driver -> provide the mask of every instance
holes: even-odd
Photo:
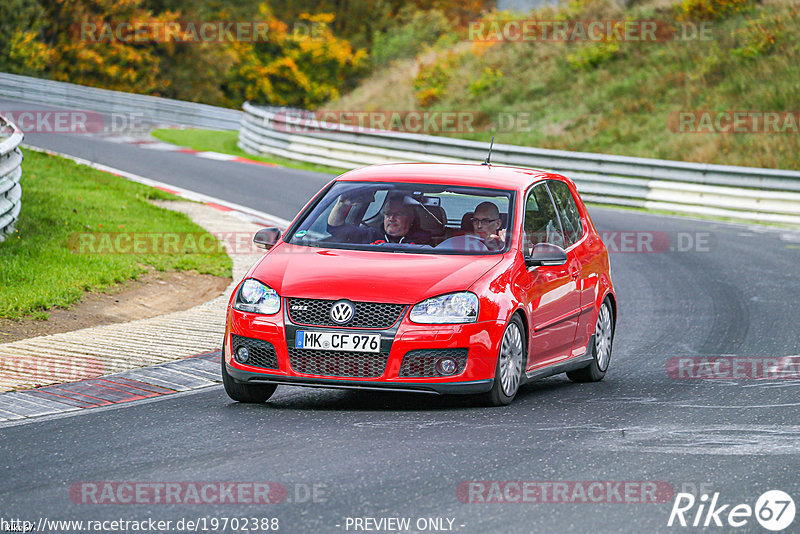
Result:
[[[411,230],[415,214],[412,206],[404,204],[402,195],[391,197],[382,210],[383,220],[382,230],[366,226],[360,227],[344,222],[350,207],[356,203],[351,198],[340,197],[329,215],[327,230],[334,237],[348,243],[374,244],[395,243],[425,245],[430,243],[430,236],[425,233]]]
[[[474,233],[483,240],[489,250],[494,251],[503,249],[505,245],[506,229],[499,229],[502,224],[498,207],[492,202],[487,201],[481,203],[475,209],[471,221],[473,225]]]

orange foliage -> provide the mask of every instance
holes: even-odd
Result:
[[[120,23],[141,22],[168,22],[177,20],[178,13],[166,12],[155,16],[141,6],[143,0],[101,0],[93,3],[82,0],[50,0],[45,7],[50,26],[46,28],[46,35],[52,50],[50,73],[52,78],[79,84],[140,93],[152,94],[164,89],[168,82],[159,77],[159,60],[158,46],[144,36],[134,42],[109,38],[101,33],[87,32],[86,28],[117,27]]]
[[[335,37],[330,26],[334,19],[333,14],[301,14],[299,18],[305,24],[298,24],[291,33],[287,25],[274,17],[265,3],[260,8],[262,20],[269,22],[268,42],[238,42],[234,46],[238,59],[227,83],[232,99],[253,100],[274,105],[292,106],[310,109],[339,96],[339,90],[349,79],[363,69],[366,57],[365,50],[354,50],[348,41]]]

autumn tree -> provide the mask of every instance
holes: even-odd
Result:
[[[0,14],[0,71],[10,72],[18,74],[37,75],[44,73],[51,58],[51,50],[41,40],[41,31],[44,25],[45,12],[36,0],[3,0],[2,14]]]
[[[45,43],[53,49],[53,55],[50,72],[52,78],[73,83],[146,94],[157,94],[164,91],[170,84],[168,79],[160,76],[160,61],[157,46],[146,34],[131,39],[130,35],[109,34],[104,30],[120,28],[120,23],[141,21],[154,22],[168,22],[177,20],[178,13],[166,12],[156,15],[142,7],[142,0],[50,0],[45,5],[47,24],[44,30]]]
[[[331,25],[335,17],[331,14],[300,14],[298,18],[299,23],[291,26],[275,17],[266,3],[260,6],[260,19],[268,23],[267,41],[239,42],[233,44],[237,59],[226,85],[229,98],[235,101],[252,100],[275,105],[312,108],[339,96],[339,92],[349,79],[359,74],[365,66],[366,52],[362,50],[354,50],[349,41],[334,36]]]

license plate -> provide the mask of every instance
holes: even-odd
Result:
[[[328,350],[358,352],[380,352],[380,334],[365,334],[338,332],[319,332],[297,331],[295,348],[302,349]]]

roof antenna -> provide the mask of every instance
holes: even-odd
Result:
[[[482,165],[491,166],[491,161],[490,161],[492,150],[494,139],[494,135],[491,140],[489,152],[486,159],[485,160],[482,164]]]

